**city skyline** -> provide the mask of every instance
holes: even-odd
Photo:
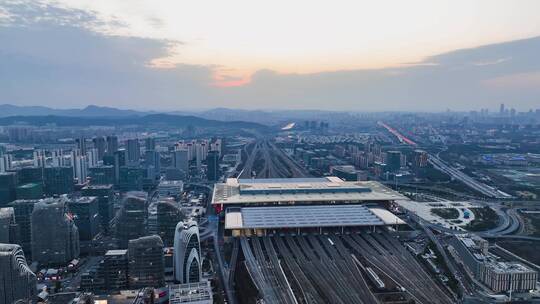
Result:
[[[536,2],[477,1],[473,3],[416,1],[405,4],[388,3],[344,2],[330,8],[320,3],[286,5],[277,3],[258,6],[250,3],[214,4],[210,11],[208,3],[161,2],[154,5],[113,1],[6,1],[0,5],[0,37],[3,69],[0,73],[2,94],[0,102],[19,105],[43,105],[61,108],[80,107],[90,104],[139,109],[178,110],[187,108],[320,109],[383,111],[388,110],[436,111],[448,109],[495,108],[501,103],[515,104],[516,109],[523,111],[540,106],[540,64],[535,55],[540,49],[540,23],[534,16]]]

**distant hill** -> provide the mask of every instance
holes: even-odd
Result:
[[[7,104],[0,105],[0,117],[19,116],[45,116],[49,115],[60,116],[93,117],[105,117],[140,116],[150,114],[153,112],[143,112],[131,110],[125,110],[109,107],[105,107],[90,105],[82,109],[57,109],[40,106],[19,106]]]
[[[64,116],[49,115],[43,116],[12,116],[0,118],[0,125],[26,124],[36,126],[41,126],[49,124],[55,124],[58,126],[117,126],[128,125],[151,126],[156,126],[163,125],[171,127],[185,127],[189,126],[200,127],[222,127],[242,129],[256,129],[262,131],[269,130],[267,126],[258,123],[238,121],[223,121],[211,120],[193,116],[187,116],[164,114],[149,114],[151,115],[135,116],[136,115],[120,117],[116,116],[88,117]]]

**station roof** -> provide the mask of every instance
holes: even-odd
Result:
[[[282,202],[339,201],[367,201],[390,200],[397,200],[406,199],[402,195],[374,181],[344,181],[337,177],[326,177],[322,178],[295,178],[273,179],[240,179],[230,178],[224,183],[215,184],[212,204],[240,204]]]
[[[234,211],[227,211],[225,218],[225,229],[261,229],[284,228],[332,227],[359,226],[376,226],[392,224],[403,224],[404,222],[399,219],[388,219],[388,215],[382,217],[363,205],[319,205],[315,206],[293,206],[271,207],[247,207],[239,208]],[[394,214],[388,213],[396,218]]]

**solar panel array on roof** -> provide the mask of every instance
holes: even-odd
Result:
[[[365,226],[384,225],[383,221],[375,215],[366,207],[362,205],[334,205],[332,206],[297,206],[275,207],[246,207],[241,209],[243,224],[243,228],[290,228],[313,227],[330,227],[353,226]]]

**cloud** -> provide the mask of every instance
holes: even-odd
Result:
[[[540,37],[453,51],[429,57],[422,61],[393,68],[337,71],[306,74],[282,73],[270,70],[259,70],[248,78],[223,76],[228,69],[234,71],[234,67],[182,64],[168,60],[174,47],[183,42],[112,35],[106,29],[122,26],[121,22],[99,20],[92,12],[62,8],[51,5],[9,1],[0,3],[0,102],[22,105],[47,105],[59,107],[80,107],[92,104],[132,108],[181,110],[187,108],[222,107],[251,108],[320,109],[364,111],[391,110],[414,110],[435,111],[447,109],[466,110],[483,107],[495,107],[503,101],[519,109],[540,108],[540,99],[538,85],[540,69]]]

